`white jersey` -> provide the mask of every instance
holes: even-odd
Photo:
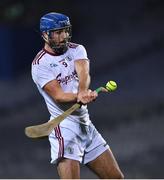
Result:
[[[79,82],[74,63],[76,60],[83,59],[88,60],[87,54],[85,48],[81,45],[76,44],[72,43],[69,43],[69,47],[67,51],[64,54],[57,56],[48,52],[44,49],[39,52],[35,58],[32,63],[32,78],[35,83],[36,84],[39,91],[43,97],[46,103],[49,112],[51,116],[50,120],[51,119],[58,116],[73,105],[75,103],[58,103],[47,94],[43,89],[43,88],[46,84],[52,80],[56,79],[58,81],[62,88],[64,92],[70,92],[77,93],[78,89]],[[76,121],[84,124],[88,124],[90,123],[89,116],[87,108],[87,106],[86,105],[81,107],[81,108],[77,110],[68,117],[67,120]]]

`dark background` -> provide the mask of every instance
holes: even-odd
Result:
[[[46,13],[53,11],[63,13],[70,17],[73,27],[73,42],[82,44],[86,47],[91,64],[91,68],[92,82],[91,86],[93,89],[104,84],[109,80],[115,80],[118,84],[118,89],[115,93],[107,94],[101,94],[95,102],[89,105],[91,119],[110,145],[117,160],[126,178],[164,178],[164,154],[164,73],[163,69],[164,63],[163,57],[164,53],[164,1],[160,0],[114,0],[116,1],[104,0],[99,1],[91,0],[45,0],[1,0],[0,3],[0,178],[58,178],[55,167],[50,164],[50,148],[49,143],[46,139],[37,141],[29,139],[24,135],[24,128],[27,126],[45,122],[50,118],[43,100],[32,81],[30,72],[31,63],[35,55],[42,47],[43,43],[38,32],[39,30],[39,18]],[[81,173],[81,178],[97,178],[82,164]]]

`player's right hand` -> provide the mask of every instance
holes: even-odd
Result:
[[[98,94],[96,91],[93,91],[89,89],[85,91],[80,91],[77,96],[77,102],[81,102],[82,104],[86,104],[91,102],[95,100],[97,98]]]

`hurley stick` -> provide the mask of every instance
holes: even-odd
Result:
[[[67,110],[57,117],[45,123],[38,125],[30,126],[25,128],[25,133],[27,137],[32,138],[42,138],[47,136],[51,133],[54,128],[58,126],[61,122],[73,112],[79,108],[80,108],[81,104],[79,103],[77,103],[75,104]],[[110,91],[109,89],[102,87],[100,87],[96,89],[97,94],[98,93],[102,91]]]

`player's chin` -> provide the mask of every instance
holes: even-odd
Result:
[[[63,47],[67,46],[68,42],[60,42],[58,45],[58,46]]]

